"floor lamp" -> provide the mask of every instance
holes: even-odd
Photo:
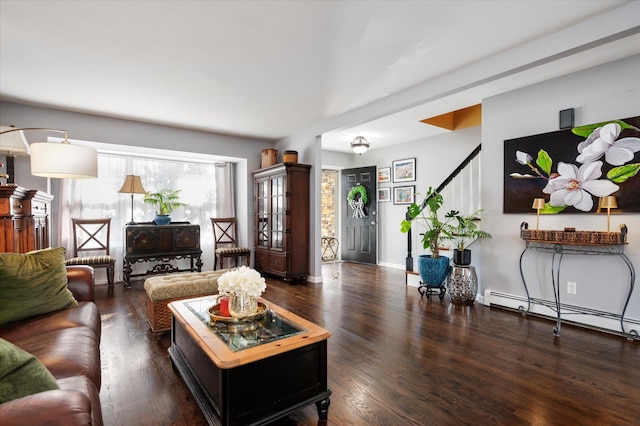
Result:
[[[139,176],[133,175],[127,175],[124,183],[118,193],[127,193],[131,195],[131,221],[126,224],[131,225],[136,223],[133,217],[133,198],[134,194],[145,194],[146,192],[142,185],[141,181]]]

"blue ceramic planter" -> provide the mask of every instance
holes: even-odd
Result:
[[[450,259],[445,256],[441,256],[438,258],[432,258],[431,255],[420,255],[418,259],[418,267],[421,279],[423,283],[430,287],[438,287],[442,285],[446,278],[448,273]]]
[[[166,225],[170,223],[171,219],[169,215],[164,215],[156,214],[154,218],[154,222],[158,225]]]

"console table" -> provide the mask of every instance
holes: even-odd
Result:
[[[525,241],[525,248],[520,257],[520,273],[527,297],[528,305],[526,309],[522,306],[518,307],[524,316],[529,312],[532,302],[538,303],[553,309],[557,314],[556,324],[553,328],[554,337],[559,337],[561,325],[560,274],[563,256],[566,254],[587,256],[592,255],[606,255],[619,257],[629,270],[630,283],[629,289],[621,315],[572,306],[564,309],[577,313],[619,319],[622,333],[629,341],[638,338],[638,331],[634,329],[625,332],[624,317],[634,288],[635,278],[635,270],[632,263],[623,251],[626,241],[627,229],[625,225],[621,225],[621,232],[585,232],[577,233],[573,231],[540,231],[528,230],[528,224],[524,221],[521,225],[521,236]],[[551,273],[555,302],[555,307],[544,300],[531,298],[523,271],[522,264],[524,255],[529,250],[552,253]]]
[[[124,281],[127,286],[131,285],[130,278],[142,276],[175,272],[188,272],[201,271],[202,265],[200,243],[200,225],[194,225],[184,222],[173,222],[167,225],[158,225],[152,223],[139,223],[125,226],[125,244],[126,250],[123,260],[123,271]],[[149,261],[159,262],[145,272],[137,274],[132,274],[132,265],[138,262],[151,262]],[[170,263],[170,260],[190,259],[190,267],[182,269]]]

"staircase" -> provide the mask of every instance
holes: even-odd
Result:
[[[481,144],[474,149],[442,183],[436,188],[436,192],[442,194],[444,201],[441,211],[446,212],[453,210],[459,211],[461,215],[469,215],[481,209],[481,158],[479,154],[481,150]],[[411,228],[407,234],[407,244],[406,271],[413,271],[413,265],[412,248],[414,244]],[[424,199],[421,205],[421,209],[425,209],[428,199]],[[420,248],[419,237],[416,242],[418,248]]]

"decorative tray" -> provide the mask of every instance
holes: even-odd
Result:
[[[257,312],[253,314],[243,318],[239,318],[223,316],[220,315],[220,305],[219,303],[212,306],[208,309],[208,311],[210,318],[210,322],[213,323],[221,322],[229,324],[240,324],[253,322],[262,319],[268,310],[268,306],[265,302],[258,301],[258,305]]]

